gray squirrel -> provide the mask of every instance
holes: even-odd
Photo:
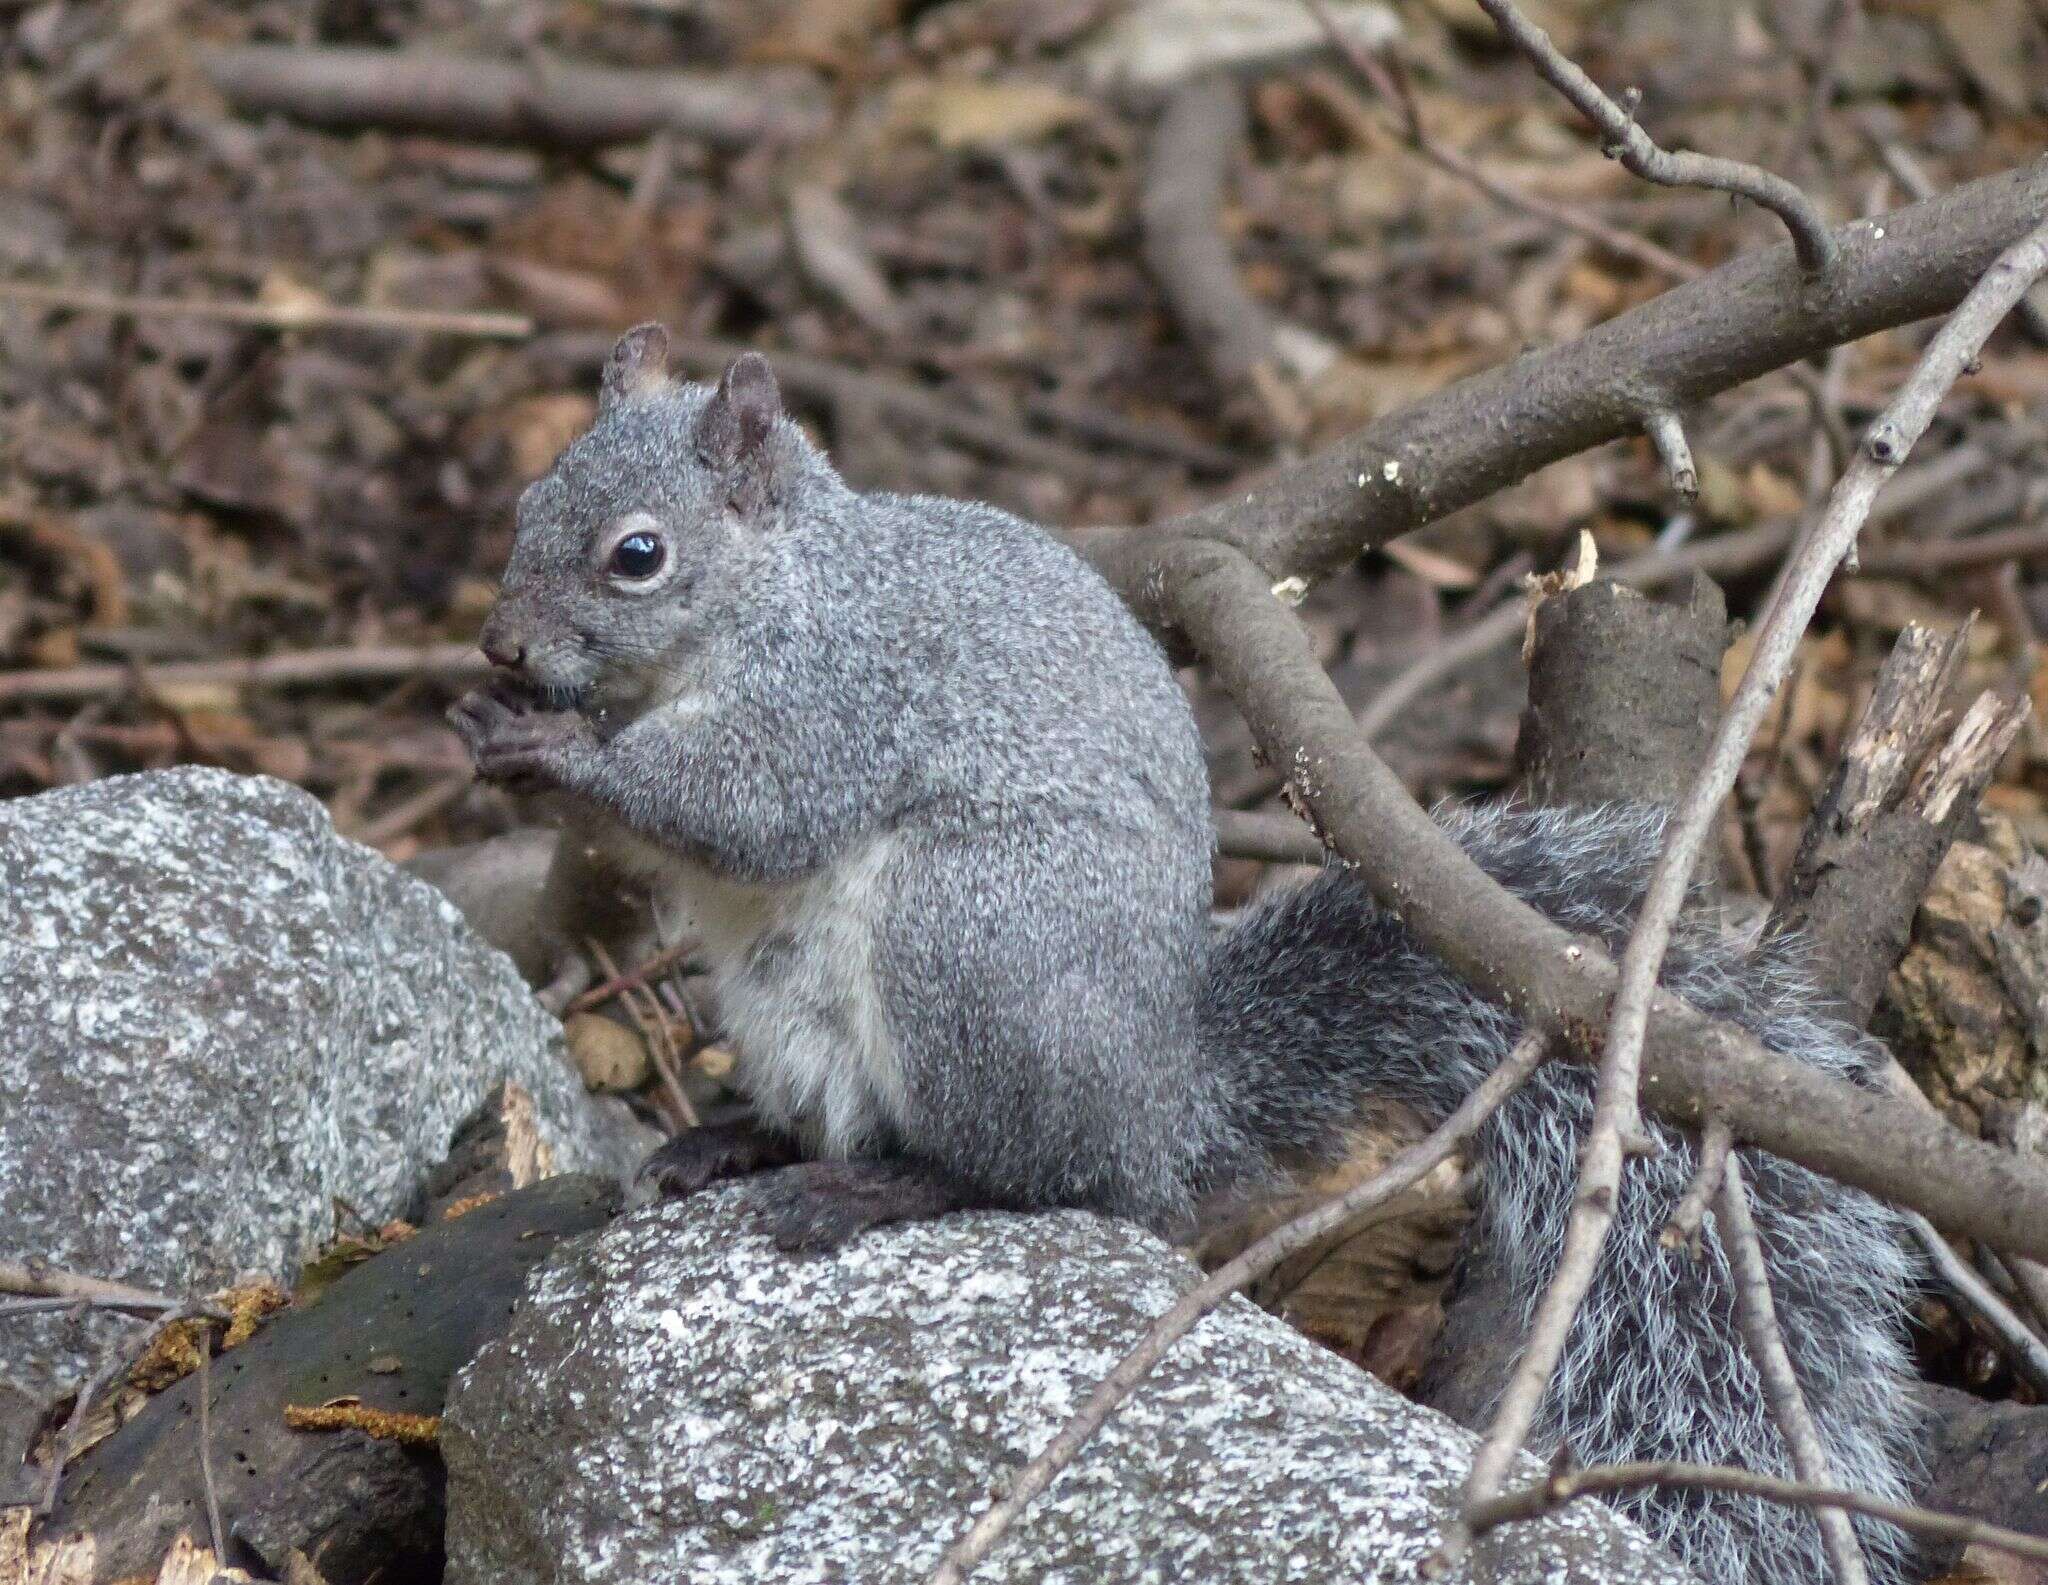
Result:
[[[1363,1103],[1388,1098],[1440,1121],[1511,1048],[1517,1021],[1471,992],[1338,866],[1212,930],[1211,828],[1204,757],[1190,709],[1163,653],[1105,582],[1047,531],[984,504],[854,491],[784,413],[767,361],[743,355],[714,388],[670,381],[658,325],[623,337],[605,368],[597,420],[520,499],[515,547],[483,644],[504,675],[451,712],[486,779],[559,792],[612,829],[614,861],[687,895],[712,965],[720,1013],[758,1122],[691,1129],[654,1153],[644,1174],[671,1194],[772,1167],[754,1193],[783,1247],[826,1250],[872,1226],[969,1207],[1087,1207],[1184,1237],[1208,1203],[1280,1189],[1299,1163],[1341,1159]],[[1697,1257],[1661,1248],[1657,1236],[1692,1175],[1692,1145],[1659,1125],[1659,1153],[1630,1161],[1605,1265],[1570,1340],[1532,1444],[1589,1461],[1672,1458],[1790,1472],[1732,1318],[1730,1271],[1709,1224]],[[1785,1338],[1841,1484],[1901,1500],[1917,1471],[1904,1316],[1913,1274],[1894,1212],[1799,1167],[1743,1152]],[[1512,1360],[1477,1329],[1534,1307],[1560,1250],[1591,1092],[1585,1069],[1557,1061],[1539,1072],[1480,1136],[1475,1212],[1448,1323],[1419,1395],[1471,1426],[1484,1423]],[[1619,946],[1659,849],[1660,817],[1645,810],[1505,807],[1440,811],[1445,829],[1496,879],[1562,924]],[[1665,983],[1786,1055],[1867,1082],[1883,1053],[1826,1012],[1790,941],[1740,948],[1697,920],[1675,937]],[[1739,1496],[1651,1490],[1615,1502],[1712,1585],[1807,1585],[1828,1575],[1812,1516]],[[1909,1544],[1895,1528],[1858,1521],[1879,1585],[1905,1578]]]

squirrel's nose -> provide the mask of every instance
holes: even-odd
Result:
[[[522,639],[507,631],[504,625],[494,619],[486,621],[479,640],[482,651],[495,666],[515,670],[523,664],[526,654],[526,646]]]

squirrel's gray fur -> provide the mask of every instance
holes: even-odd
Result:
[[[1212,933],[1208,785],[1193,716],[1162,653],[1103,580],[1045,531],[985,505],[854,492],[782,414],[764,364],[742,359],[716,391],[661,379],[659,334],[643,329],[620,343],[597,422],[528,493],[489,645],[557,708],[470,703],[461,719],[485,773],[554,785],[619,824],[621,845],[689,898],[714,960],[723,1018],[755,1106],[819,1156],[904,1158],[961,1189],[960,1204],[1092,1206],[1179,1235],[1211,1196],[1256,1193],[1279,1174],[1275,1158],[1341,1154],[1364,1099],[1390,1096],[1440,1120],[1511,1047],[1516,1022],[1469,990],[1336,868]],[[1535,1441],[1587,1461],[1675,1458],[1784,1472],[1787,1463],[1732,1321],[1728,1268],[1709,1226],[1700,1258],[1661,1248],[1656,1237],[1692,1174],[1691,1146],[1660,1127],[1661,1153],[1631,1161],[1601,1274],[1571,1336]],[[1771,1158],[1744,1152],[1781,1324],[1841,1484],[1902,1499],[1915,1443],[1902,1324],[1911,1275],[1895,1217],[1868,1198]],[[1583,1068],[1551,1063],[1484,1130],[1463,1293],[1508,1293],[1526,1321],[1560,1250],[1591,1088]],[[1619,945],[1657,852],[1659,819],[1643,811],[1504,808],[1444,812],[1444,826],[1498,880],[1561,923]],[[1674,939],[1665,983],[1788,1056],[1862,1080],[1880,1058],[1870,1041],[1824,1015],[1789,943],[1743,951],[1696,924]],[[1616,1502],[1713,1584],[1809,1585],[1828,1574],[1811,1515],[1734,1496],[1651,1490]],[[1478,1425],[1505,1373],[1455,1368],[1481,1319],[1472,1299],[1457,1302],[1425,1396]],[[642,593],[606,563],[623,523],[664,541],[663,570]],[[1899,1581],[1907,1548],[1895,1529],[1864,1525],[1874,1580]]]

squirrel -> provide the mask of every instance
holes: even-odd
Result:
[[[1512,1048],[1518,1020],[1473,993],[1338,865],[1214,928],[1207,768],[1191,710],[1164,653],[1104,580],[1050,532],[985,504],[855,491],[785,413],[767,360],[745,353],[710,388],[666,375],[666,333],[652,324],[626,333],[606,363],[595,422],[520,499],[511,560],[481,642],[501,674],[450,712],[486,780],[562,793],[612,829],[616,862],[689,899],[753,1121],[688,1129],[653,1154],[642,1178],[673,1195],[760,1171],[759,1210],[784,1248],[829,1249],[873,1226],[965,1208],[1087,1207],[1183,1237],[1211,1204],[1278,1191],[1299,1164],[1339,1158],[1366,1102],[1394,1100],[1440,1122]],[[1791,1472],[1735,1325],[1730,1270],[1709,1223],[1693,1256],[1657,1238],[1693,1174],[1694,1147],[1679,1131],[1652,1124],[1659,1150],[1630,1159],[1601,1274],[1572,1331],[1531,1445],[1591,1462],[1673,1459]],[[1785,1340],[1839,1484],[1898,1500],[1908,1495],[1918,1438],[1903,1324],[1914,1272],[1895,1211],[1800,1167],[1742,1151]],[[1514,1361],[1498,1344],[1502,1304],[1526,1326],[1561,1251],[1593,1086],[1580,1065],[1552,1061],[1503,1107],[1476,1141],[1476,1206],[1444,1333],[1418,1395],[1471,1427],[1484,1425]],[[1559,923],[1619,948],[1660,848],[1661,815],[1644,809],[1505,806],[1439,810],[1439,823],[1499,882]],[[1828,1012],[1791,939],[1740,946],[1697,917],[1675,935],[1664,977],[1669,988],[1789,1057],[1869,1083],[1883,1052]],[[1729,1494],[1651,1488],[1612,1501],[1712,1585],[1808,1585],[1829,1572],[1812,1515]],[[1875,1581],[1901,1581],[1911,1554],[1902,1531],[1858,1519]]]

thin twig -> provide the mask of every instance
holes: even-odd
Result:
[[[187,318],[244,325],[284,331],[352,330],[516,340],[531,337],[535,328],[532,318],[510,313],[422,310],[329,304],[312,298],[277,301],[233,301],[118,293],[89,288],[0,279],[0,300],[34,307],[136,318]]]
[[[968,1574],[1031,1502],[1054,1480],[1145,1378],[1171,1345],[1226,1299],[1328,1233],[1405,1192],[1461,1147],[1540,1065],[1546,1054],[1547,1040],[1529,1032],[1431,1135],[1403,1150],[1375,1176],[1267,1233],[1193,1288],[1152,1324],[1138,1343],[1099,1384],[1048,1445],[1017,1474],[1009,1488],[945,1553],[927,1585],[962,1585]]]
[[[1528,215],[1582,237],[1610,253],[1640,263],[1682,281],[1704,274],[1702,267],[1642,238],[1581,212],[1522,191],[1496,177],[1462,153],[1429,134],[1417,104],[1402,75],[1381,61],[1367,46],[1338,24],[1324,0],[1303,0],[1339,54],[1372,89],[1392,116],[1381,119],[1382,127],[1424,161],[1464,181],[1506,209]]]
[[[2044,1297],[2041,1267],[2031,1267],[2035,1280],[2032,1286],[2022,1280],[2021,1271],[2026,1269],[2026,1263],[2015,1260],[2010,1263],[1989,1247],[1978,1244],[1976,1265],[1984,1279],[2001,1298],[2007,1301],[2015,1318],[2023,1322],[2025,1330],[2038,1340],[2048,1335],[2048,1312],[2041,1303]]]
[[[34,1263],[0,1260],[0,1293],[53,1298],[97,1308],[153,1313],[180,1309],[187,1301],[117,1282]]]
[[[1863,571],[1891,576],[1922,576],[1935,573],[1992,567],[2048,557],[2048,522],[1955,540],[1935,541],[1911,541],[1870,548],[1863,553]]]
[[[1660,458],[1673,491],[1683,501],[1689,503],[1697,498],[1699,491],[1698,475],[1681,420],[1676,412],[1666,409],[1653,409],[1645,415],[1644,427]]]
[[[2039,1393],[2048,1394],[2048,1346],[1951,1246],[1946,1238],[1923,1215],[1909,1211],[1905,1213],[1912,1234],[1940,1282],[1963,1308],[1985,1324],[2018,1374]]]
[[[1583,1149],[1578,1189],[1557,1269],[1532,1322],[1523,1352],[1473,1464],[1467,1486],[1468,1513],[1493,1496],[1541,1407],[1568,1332],[1595,1274],[1619,1193],[1623,1138],[1641,1128],[1638,1093],[1644,1041],[1663,957],[1705,841],[1833,572],[1861,530],[1880,487],[1897,471],[1941,400],[2012,306],[2048,265],[2048,222],[2044,222],[1999,256],[1934,338],[1832,492],[1826,509],[1788,563],[1779,592],[1763,622],[1749,665],[1717,729],[1706,762],[1671,823],[1622,959],[1597,1081],[1593,1120]],[[1457,1524],[1446,1535],[1443,1551],[1450,1559],[1462,1555],[1471,1531]],[[1504,0],[1481,0],[1490,13]]]
[[[1702,1131],[1694,1177],[1659,1236],[1660,1245],[1667,1248],[1690,1247],[1699,1232],[1707,1208],[1719,1195],[1733,1145],[1733,1135],[1727,1124],[1718,1118],[1711,1118]]]
[[[1919,1211],[1904,1209],[1910,1229],[1933,1269],[1954,1298],[1977,1317],[1999,1342],[2015,1369],[2041,1392],[2048,1396],[2048,1346],[1956,1252],[1936,1226]],[[1894,1056],[1878,1073],[1885,1089],[1925,1116],[1939,1116],[1938,1110]],[[2015,1256],[2016,1271],[2039,1273],[2040,1265]]]
[[[197,1340],[198,1362],[198,1457],[215,1566],[222,1568],[227,1566],[224,1532],[212,1460],[210,1406],[210,1370],[211,1336],[203,1335]]]
[[[85,1313],[96,1307],[91,1302],[73,1298],[49,1297],[30,1297],[26,1298],[0,1298],[0,1321],[24,1316],[71,1311]],[[110,1302],[99,1307],[130,1312],[132,1307]]]
[[[1764,1255],[1739,1161],[1731,1154],[1726,1161],[1722,1186],[1716,1200],[1717,1232],[1729,1259],[1734,1288],[1736,1321],[1763,1387],[1765,1397],[1799,1480],[1813,1487],[1829,1487],[1836,1478],[1794,1371],[1777,1319]],[[1841,1509],[1823,1508],[1816,1515],[1837,1585],[1867,1585],[1868,1575],[1862,1550],[1847,1515]]]
[[[1775,898],[1777,888],[1760,819],[1763,804],[1782,769],[1791,726],[1795,718],[1801,689],[1807,674],[1803,658],[1796,658],[1781,692],[1782,703],[1772,727],[1770,742],[1759,757],[1762,770],[1753,772],[1747,762],[1737,777],[1733,792],[1745,855],[1757,893],[1764,898]]]
[[[1320,865],[1329,859],[1328,849],[1310,827],[1293,815],[1218,808],[1212,812],[1218,851],[1223,856],[1271,862]]]
[[[595,938],[587,938],[585,947],[610,984],[618,985],[622,1003],[637,1028],[681,1128],[700,1127],[700,1119],[680,1081],[673,1055],[675,1048],[666,1013],[658,996],[649,995],[653,1005],[651,1017],[641,1006],[634,992],[647,989],[645,977],[632,984],[633,977],[622,973],[602,943]]]
[[[662,949],[633,969],[615,974],[580,994],[567,1005],[566,1014],[588,1011],[623,993],[648,984],[682,964],[699,946],[695,940],[685,940]]]
[[[1470,1516],[1476,1533],[1507,1522],[1541,1517],[1578,1498],[1659,1486],[1674,1486],[1755,1496],[1790,1506],[1825,1507],[1865,1515],[1932,1538],[1991,1547],[2025,1558],[2048,1561],[2048,1541],[1974,1519],[1945,1514],[1852,1491],[1819,1488],[1800,1482],[1726,1467],[1675,1462],[1643,1462],[1554,1471],[1540,1483],[1493,1498]]]
[[[1664,151],[1636,122],[1632,107],[1615,102],[1580,68],[1561,53],[1546,34],[1509,0],[1478,0],[1498,29],[1602,134],[1602,151],[1639,176],[1662,185],[1700,187],[1744,196],[1774,212],[1787,227],[1801,263],[1808,274],[1819,275],[1832,264],[1836,247],[1825,221],[1805,194],[1793,183],[1748,163],[1693,153]]]
[[[1817,372],[1805,363],[1790,364],[1782,372],[1808,399],[1818,440],[1817,451],[1823,454],[1830,471],[1819,487],[1810,493],[1817,499],[1831,479],[1847,467],[1853,448],[1853,440],[1840,410],[1840,385],[1846,372],[1848,349],[1846,345],[1830,349],[1823,370]]]

